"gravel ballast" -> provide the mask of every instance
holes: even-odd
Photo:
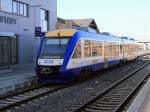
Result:
[[[57,91],[56,93],[45,96],[27,104],[22,105],[17,108],[11,109],[11,112],[66,112],[72,108],[76,105],[80,104],[85,99],[92,95],[98,94],[99,92],[104,90],[111,85],[111,84],[120,79],[125,75],[128,73],[126,72],[125,71],[126,67],[124,66],[114,70],[111,70],[111,72],[104,73],[103,75],[98,76],[94,78],[84,82],[71,87],[67,88],[63,90]],[[130,71],[135,69],[138,67],[134,67],[129,70]],[[130,65],[125,65],[128,66]],[[141,63],[140,61],[139,63]]]

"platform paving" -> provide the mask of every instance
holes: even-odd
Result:
[[[21,66],[17,66],[13,67],[10,69],[5,70],[0,72],[0,95],[4,94],[8,92],[13,91],[18,88],[25,87],[23,86],[29,85],[30,87],[31,83],[32,82],[37,80],[37,78],[35,74],[35,70],[33,66],[31,65],[23,65]]]
[[[126,111],[129,112],[150,112],[150,79],[149,79],[139,93],[133,102],[130,106],[128,110]]]

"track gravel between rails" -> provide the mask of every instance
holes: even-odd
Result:
[[[83,99],[86,99],[92,95],[98,94],[101,90],[101,92],[103,91],[112,84],[116,81],[120,79],[125,75],[131,71],[142,65],[142,64],[146,62],[143,60],[139,60],[139,61],[132,63],[127,64],[129,65],[122,66],[117,69],[114,69],[108,72],[103,74],[104,75],[96,76],[96,77],[92,79],[68,88],[61,90],[56,91],[58,92],[50,93],[44,96],[29,102],[17,107],[13,108],[10,109],[11,112],[66,112],[76,105],[83,103]],[[97,74],[99,74],[98,72]]]
[[[31,100],[31,101],[44,95],[52,93],[64,88],[65,87],[59,86],[61,87],[55,86],[50,86],[52,87],[48,86],[50,87],[43,87],[36,89],[26,91],[28,92],[23,91],[25,92],[22,92],[22,94],[17,94],[13,96],[11,95],[9,95],[10,97],[5,96],[5,98],[1,98],[0,101],[0,111],[3,111],[16,106],[17,105],[19,105],[27,102]]]
[[[115,83],[111,86],[106,89],[105,91],[101,92],[97,95],[93,96],[90,96],[88,99],[84,100],[85,103],[79,106],[79,105],[73,109],[72,108],[72,112],[121,112],[121,111],[126,103],[128,102],[130,101],[128,101],[131,97],[142,84],[150,75],[150,73],[149,72],[144,74],[141,74],[144,72],[141,72],[143,68],[147,65],[149,65],[149,62],[147,63],[136,70],[135,70]]]

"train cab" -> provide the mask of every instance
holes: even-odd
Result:
[[[40,46],[38,55],[37,62],[36,70],[38,75],[41,79],[45,78],[54,77],[56,78],[56,74],[58,75],[60,73],[62,64],[63,64],[64,58],[64,56],[70,40],[76,31],[77,30],[66,30],[68,29],[61,31],[59,30],[51,32],[48,32],[44,38],[43,38]]]

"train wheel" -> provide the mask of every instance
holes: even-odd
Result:
[[[92,68],[87,68],[86,71],[85,76],[90,76],[92,72]]]
[[[122,58],[120,61],[120,65],[124,64],[124,60]]]
[[[78,75],[77,80],[81,80],[80,81],[84,78],[85,70],[83,69],[80,71],[80,75]]]
[[[126,58],[122,60],[122,63],[127,63],[127,58]]]
[[[125,62],[126,64],[128,61],[126,57]]]
[[[91,76],[92,70],[91,68],[85,68],[87,69],[82,69],[80,72],[80,74],[77,79],[80,80],[81,80],[89,76],[90,74]]]

